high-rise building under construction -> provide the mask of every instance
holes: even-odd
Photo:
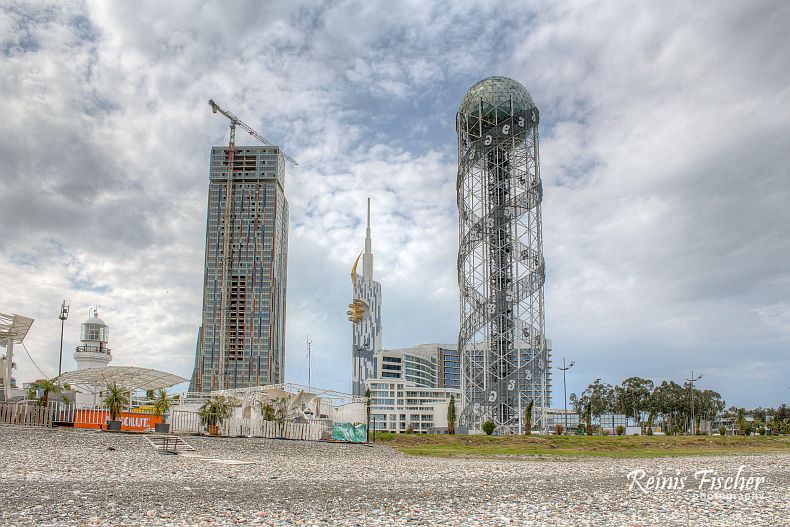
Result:
[[[531,425],[539,430],[543,425],[543,414],[550,401],[549,353],[544,331],[544,262],[542,248],[541,204],[543,192],[539,168],[538,143],[538,110],[526,88],[516,81],[503,77],[490,77],[475,84],[467,91],[457,114],[458,163],[457,192],[459,219],[458,275],[460,294],[460,318],[459,347],[463,401],[460,425],[474,432],[478,432],[485,421],[494,421],[496,434],[519,434],[524,432],[527,409],[532,408]]]
[[[270,146],[240,146],[235,148],[232,171],[228,170],[228,147],[213,147],[211,153],[206,240],[202,324],[198,333],[194,370],[189,391],[205,392],[222,388],[229,389],[283,382],[285,347],[288,205],[284,192],[285,169],[283,155],[278,147]],[[221,350],[222,267],[224,246],[229,248],[230,257],[227,263],[227,294],[225,344]],[[228,222],[224,221],[226,193],[230,187],[232,196]],[[225,185],[230,171],[233,175],[233,185]]]

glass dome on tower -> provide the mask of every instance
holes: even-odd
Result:
[[[493,76],[475,83],[466,93],[459,108],[459,116],[463,130],[468,130],[471,140],[477,139],[489,129],[494,127],[502,122],[536,107],[534,101],[526,88],[516,80],[500,76]]]

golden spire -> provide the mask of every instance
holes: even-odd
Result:
[[[355,288],[356,285],[356,277],[357,275],[356,270],[360,259],[363,253],[361,251],[359,255],[356,259],[353,265],[351,273],[352,281],[352,282]]]

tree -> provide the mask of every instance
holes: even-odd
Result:
[[[585,425],[586,435],[592,436],[592,416],[591,403],[588,402],[584,413],[585,421]]]
[[[584,396],[580,397],[574,393],[570,393],[569,400],[574,411],[581,419],[585,415],[586,407],[589,398]]]
[[[649,412],[649,402],[650,396],[654,388],[654,384],[651,380],[638,377],[630,377],[622,381],[622,383],[614,388],[614,411],[630,417],[638,424],[642,421],[642,415]]]
[[[739,408],[737,412],[737,419],[736,421],[738,429],[738,433],[741,435],[746,435],[747,427],[747,423],[745,417],[745,411],[743,408]]]
[[[55,395],[71,389],[68,384],[61,385],[51,380],[43,379],[32,384],[28,391],[27,398],[32,400],[35,399],[38,401],[38,405],[46,407],[48,405],[50,393],[51,394]],[[38,399],[37,394],[39,390],[43,390],[42,396]]]
[[[591,415],[599,418],[603,414],[613,410],[614,404],[614,391],[611,385],[605,383],[601,383],[601,379],[596,379],[593,383],[588,386],[582,394],[582,398],[586,398],[588,409]]]
[[[651,407],[655,410],[656,414],[661,416],[664,423],[665,433],[670,435],[678,428],[678,423],[686,413],[683,410],[684,402],[687,397],[688,390],[673,382],[662,381],[661,385],[655,388],[651,395]]]
[[[525,435],[531,435],[532,427],[532,422],[531,424],[532,416],[532,411],[534,403],[534,400],[530,399],[530,401],[528,402],[524,411],[524,431]]]
[[[447,413],[448,429],[448,434],[453,435],[455,434],[456,408],[454,395],[451,395],[448,405]]]
[[[117,421],[124,408],[129,405],[129,389],[122,385],[113,382],[106,385],[105,392],[107,394],[104,399],[104,405],[107,406],[110,414],[110,419],[113,421]]]

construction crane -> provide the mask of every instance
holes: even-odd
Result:
[[[227,173],[225,191],[225,205],[223,209],[223,250],[221,274],[220,332],[220,341],[218,375],[218,389],[225,390],[225,362],[227,342],[227,311],[231,269],[232,261],[230,235],[230,225],[233,215],[234,193],[233,175],[235,154],[235,133],[237,124],[265,146],[277,146],[262,136],[232,113],[216,104],[214,100],[210,98],[209,103],[213,113],[220,113],[230,120],[230,136],[227,154]],[[282,157],[294,165],[299,165],[295,160],[280,150]]]

